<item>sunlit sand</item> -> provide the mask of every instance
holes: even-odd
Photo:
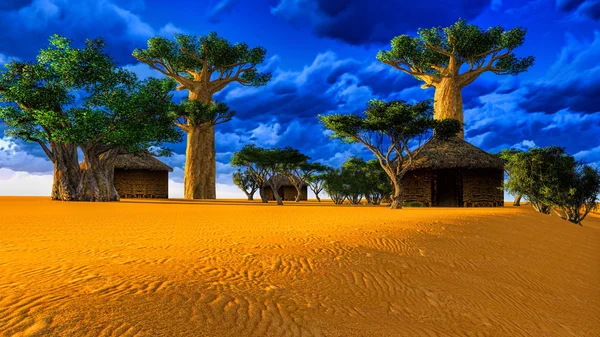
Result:
[[[600,215],[590,214],[582,228],[554,217],[534,213],[529,206],[473,209],[436,209],[408,208],[400,211],[368,206],[335,206],[330,203],[286,203],[285,207],[235,200],[198,202],[125,200],[118,203],[79,203],[53,202],[45,198],[0,198],[0,336],[475,336],[600,336]]]

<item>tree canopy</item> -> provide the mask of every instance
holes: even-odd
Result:
[[[524,44],[527,29],[518,26],[508,31],[500,26],[492,27],[484,30],[475,25],[469,24],[463,18],[447,28],[435,27],[427,29],[419,29],[416,37],[404,35],[397,36],[391,40],[391,50],[381,50],[377,55],[378,60],[415,77],[425,83],[423,87],[435,87],[445,78],[452,78],[458,81],[459,86],[463,87],[469,84],[482,74],[489,71],[499,75],[515,75],[525,71],[534,63],[534,56],[517,57],[514,50]]]
[[[259,72],[256,67],[265,60],[266,50],[262,47],[249,48],[246,43],[231,43],[214,32],[198,37],[191,35],[175,34],[173,41],[163,37],[154,37],[148,40],[148,49],[137,49],[133,52],[133,56],[140,61],[145,63],[159,72],[176,80],[180,85],[177,89],[187,89],[191,92],[205,92],[211,95],[221,90],[229,83],[236,82],[246,86],[263,86],[271,79],[271,74]],[[208,103],[210,99],[203,102]]]
[[[505,166],[508,173],[508,179],[505,183],[505,188],[509,193],[521,194],[530,201],[536,211],[549,214],[553,211],[561,217],[579,225],[589,212],[597,208],[597,199],[600,193],[600,172],[593,167],[576,161],[574,157],[566,153],[564,149],[556,146],[541,148],[533,148],[525,151],[506,149],[500,153],[500,157],[505,160]]]

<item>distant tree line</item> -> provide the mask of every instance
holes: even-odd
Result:
[[[598,197],[600,193],[600,173],[598,169],[575,159],[572,155],[567,154],[563,148],[552,146],[541,148],[532,148],[526,151],[506,149],[499,153],[499,157],[504,160],[508,178],[505,184],[506,191],[518,197],[522,197],[528,200],[536,211],[546,214],[554,213],[564,219],[579,225],[590,212],[598,208]]]

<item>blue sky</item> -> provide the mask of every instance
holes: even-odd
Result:
[[[215,99],[225,102],[238,113],[231,122],[218,126],[216,137],[218,180],[218,197],[244,196],[232,184],[230,174],[235,170],[227,164],[231,154],[250,142],[267,147],[289,145],[300,149],[315,160],[336,166],[352,155],[370,156],[361,146],[344,144],[328,139],[327,133],[317,122],[316,114],[360,112],[371,98],[415,101],[433,97],[433,89],[422,90],[418,81],[377,61],[375,57],[378,50],[387,48],[395,35],[414,34],[420,27],[447,26],[461,17],[483,28],[499,25],[509,29],[519,25],[528,29],[526,43],[516,51],[519,56],[536,56],[535,64],[528,72],[515,76],[485,75],[463,90],[466,140],[488,151],[497,151],[503,148],[560,145],[579,159],[600,165],[600,14],[600,0],[490,0],[456,1],[450,7],[447,0],[417,1],[383,0],[378,1],[360,0],[211,0],[205,1],[117,0],[5,0],[0,3],[0,65],[13,59],[32,60],[51,34],[59,33],[81,44],[85,38],[105,37],[108,51],[122,66],[134,71],[143,78],[160,74],[132,58],[131,53],[135,47],[144,47],[148,38],[158,35],[170,36],[177,31],[201,36],[213,30],[233,42],[246,42],[252,47],[260,44],[268,50],[263,69],[273,73],[273,81],[259,89],[231,85],[216,95]],[[52,166],[38,146],[0,136],[0,195],[49,195]],[[172,145],[177,154],[164,160],[176,169],[171,175],[171,197],[181,196],[185,143]]]

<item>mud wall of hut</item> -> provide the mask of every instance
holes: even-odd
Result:
[[[168,171],[131,170],[127,170],[115,169],[115,187],[121,198],[168,198]]]
[[[406,173],[401,182],[403,186],[404,200],[405,203],[420,203],[426,206],[431,206],[432,198],[432,181],[434,178],[433,172],[428,170],[414,170]]]
[[[284,201],[295,201],[297,193],[296,187],[292,186],[283,186],[279,188],[278,192]],[[268,200],[275,200],[273,194],[271,187],[267,187],[265,190],[265,195]],[[299,200],[306,201],[307,199],[307,186],[303,186],[301,189],[301,199]]]
[[[471,170],[463,170],[463,199],[464,207],[500,207],[504,206],[504,194],[502,188],[504,174],[502,170],[484,169],[475,169]]]

